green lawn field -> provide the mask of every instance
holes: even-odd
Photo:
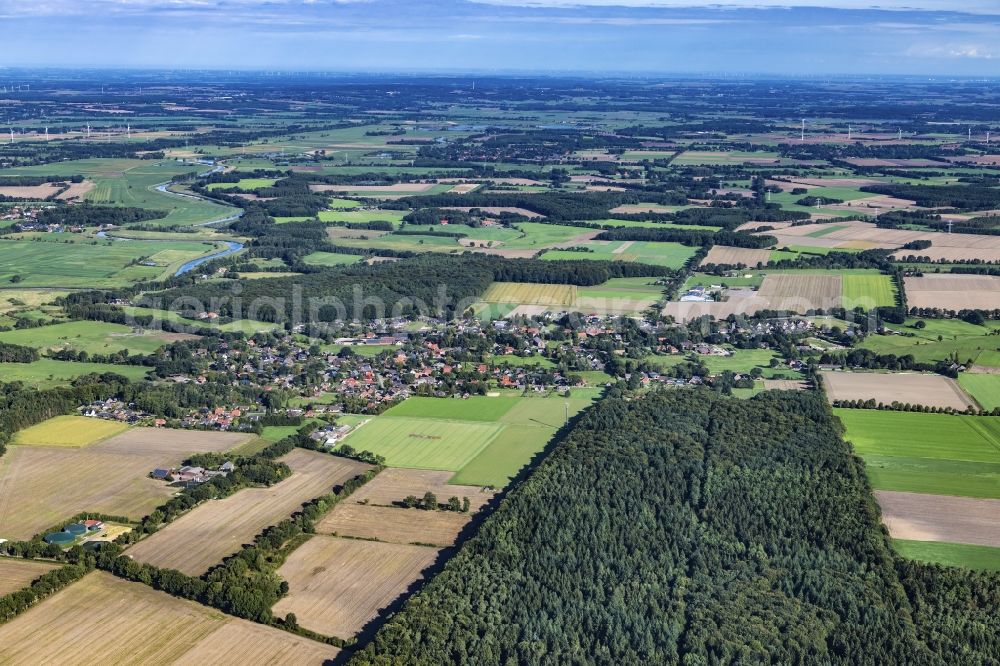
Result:
[[[897,551],[905,557],[915,560],[984,571],[1000,571],[1000,548],[974,545],[939,542],[918,541],[894,539],[893,544]]]
[[[0,382],[8,382],[21,381],[35,388],[43,389],[66,385],[75,378],[92,373],[115,373],[134,381],[142,380],[150,369],[142,366],[120,365],[65,361],[44,358],[31,363],[0,363]]]
[[[226,182],[222,183],[212,183],[207,186],[208,190],[212,191],[216,190],[236,188],[243,191],[251,191],[259,188],[273,186],[277,179],[269,178],[243,178],[235,183]]]
[[[976,364],[992,367],[1000,367],[1000,337],[989,334],[997,327],[995,322],[987,322],[985,326],[978,326],[959,320],[942,320],[926,319],[924,329],[913,328],[917,320],[910,318],[902,325],[890,327],[907,335],[869,335],[860,346],[878,353],[899,355],[912,354],[917,361],[926,362],[948,359],[953,353],[957,353],[960,364],[972,359]]]
[[[547,260],[579,260],[624,261],[679,268],[693,255],[696,249],[678,243],[643,241],[615,241],[605,244],[592,241],[581,241],[578,246],[589,248],[590,252],[580,252],[564,250],[548,250],[540,258]]]
[[[870,410],[834,409],[846,428],[845,438],[853,443],[855,451],[864,458],[873,487],[879,489],[990,498],[1000,498],[1000,419],[992,417],[964,416]]]
[[[959,383],[980,405],[983,409],[992,410],[1000,407],[1000,375],[988,374],[974,374],[965,372],[959,375]]]
[[[339,209],[335,210],[320,211],[318,217],[321,221],[328,222],[355,223],[362,223],[376,221],[388,221],[393,223],[397,227],[401,224],[403,217],[409,212],[404,210],[344,210]]]
[[[413,397],[394,407],[381,416],[372,418],[349,436],[344,442],[358,449],[367,450],[386,456],[389,466],[456,471],[452,483],[504,487],[539,452],[543,450],[556,432],[565,424],[567,416],[572,417],[591,404],[596,395],[582,392],[572,397],[522,397],[515,394],[464,399]]]
[[[0,333],[0,342],[23,345],[39,349],[72,349],[78,351],[85,351],[90,354],[106,354],[125,349],[132,353],[151,353],[178,337],[176,335],[153,331],[136,333],[128,326],[117,324],[93,321],[74,321],[27,329],[17,329]]]
[[[384,416],[444,419],[481,422],[496,422],[519,403],[522,398],[512,397],[476,397],[465,399],[450,399],[419,397],[412,397],[385,412]]]
[[[17,275],[20,279],[17,286],[35,287],[122,287],[144,279],[162,279],[170,276],[185,262],[216,250],[216,244],[194,241],[125,241],[87,240],[80,236],[67,234],[64,242],[57,242],[58,235],[46,234],[36,240],[0,240],[0,284],[9,283]],[[154,265],[129,265],[141,259]]]
[[[858,306],[863,307],[867,310],[877,307],[895,305],[895,289],[890,276],[881,274],[858,275],[852,274],[842,275],[842,295],[845,309],[852,309]]]
[[[459,421],[397,416],[390,416],[386,414],[373,419],[359,427],[345,439],[345,443],[359,450],[366,450],[384,456],[389,466],[412,468],[458,471],[479,454],[502,429],[501,424],[466,421]]]
[[[319,266],[333,266],[346,265],[358,263],[363,259],[363,256],[328,252],[315,252],[303,257],[304,263]]]

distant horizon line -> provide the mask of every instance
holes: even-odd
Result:
[[[580,79],[616,78],[625,77],[640,80],[671,79],[752,79],[821,80],[826,79],[947,81],[952,80],[975,81],[1000,81],[1000,75],[882,73],[855,73],[835,72],[809,73],[693,71],[611,70],[510,69],[485,70],[471,70],[436,68],[408,69],[308,69],[286,68],[255,68],[212,66],[203,67],[139,66],[117,67],[112,66],[54,65],[0,65],[0,73],[44,72],[59,73],[148,73],[235,74],[265,77],[283,76],[332,77],[414,77],[457,78],[478,77],[499,79],[521,77]]]

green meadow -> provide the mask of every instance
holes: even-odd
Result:
[[[27,346],[42,350],[72,349],[76,351],[84,351],[90,354],[107,354],[127,349],[129,353],[140,353],[149,354],[175,339],[176,335],[153,331],[135,332],[129,326],[88,320],[54,324],[41,327],[0,332],[0,342]]]
[[[1000,548],[975,545],[927,541],[919,541],[894,539],[893,544],[896,550],[905,557],[915,560],[984,571],[1000,571]]]
[[[873,486],[878,489],[989,498],[1000,498],[1000,418],[870,410],[834,409],[846,429],[845,438],[853,444],[856,452],[864,458],[868,474]]]
[[[902,325],[890,326],[895,330],[906,335],[869,335],[859,346],[879,353],[900,355],[912,354],[917,361],[928,362],[947,359],[957,353],[960,364],[972,359],[976,364],[1000,368],[1000,337],[991,335],[991,331],[996,327],[995,322],[987,322],[985,326],[978,326],[959,320],[944,320],[926,319],[924,329],[915,328],[916,319],[910,318]]]
[[[31,363],[0,363],[0,382],[11,382],[20,381],[36,388],[51,388],[65,385],[80,376],[95,373],[113,373],[121,375],[133,381],[138,381],[144,378],[150,368],[138,366],[66,361],[44,358]]]
[[[451,483],[504,487],[545,447],[565,421],[590,405],[595,396],[582,394],[574,397],[522,397],[515,395],[461,399],[414,397],[371,419],[350,435],[345,442],[358,449],[368,450],[385,456],[389,466],[456,471]]]

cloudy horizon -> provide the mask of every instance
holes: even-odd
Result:
[[[176,0],[161,2],[149,0],[43,0],[30,4],[0,0],[0,37],[4,45],[0,65],[12,66],[354,71],[634,72],[640,74],[703,73],[715,74],[1000,76],[1000,4],[994,0],[970,0],[959,5],[941,0],[870,2],[866,0],[730,0],[709,5],[676,0],[444,0],[428,3],[399,0]]]

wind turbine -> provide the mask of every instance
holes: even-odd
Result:
[[[901,128],[899,129],[898,130],[898,141],[901,141],[902,139],[902,132]]]
[[[802,119],[801,124],[801,126],[800,141],[804,141],[805,125],[805,119]]]
[[[130,124],[127,124],[126,130],[127,134],[127,140],[130,140],[131,136],[130,135]]]
[[[14,144],[14,132],[12,127],[9,127],[10,135],[10,144]]]
[[[852,127],[849,123],[848,128],[848,141],[851,141],[852,139]]]
[[[88,123],[86,127],[86,133],[87,139],[90,139],[91,133],[91,127],[89,123]]]

